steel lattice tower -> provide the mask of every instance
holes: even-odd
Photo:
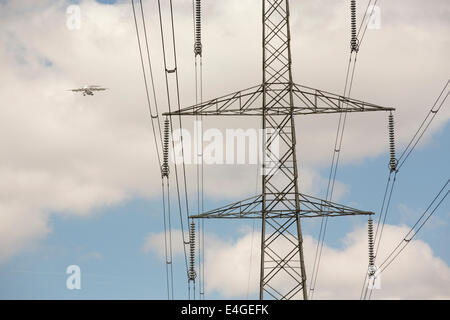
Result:
[[[289,0],[263,0],[263,65],[263,81],[261,85],[166,114],[170,116],[261,116],[264,132],[263,144],[262,194],[207,212],[191,216],[191,218],[255,218],[262,219],[260,281],[260,299],[264,298],[265,293],[275,299],[296,299],[300,294],[307,300],[306,275],[302,241],[301,218],[310,217],[361,215],[369,215],[374,213],[367,211],[362,211],[299,193],[296,152],[295,115],[353,112],[382,111],[390,111],[395,109],[389,108],[294,84],[292,76],[291,41],[289,18]],[[279,152],[273,152],[271,146],[277,138],[279,145]]]

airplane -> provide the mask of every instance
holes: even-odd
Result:
[[[83,94],[83,96],[90,95],[88,96],[92,96],[94,95],[94,91],[104,91],[109,89],[107,88],[102,88],[101,86],[95,85],[88,85],[90,86],[85,86],[81,88],[74,89],[70,89],[69,91],[78,92],[82,92]]]

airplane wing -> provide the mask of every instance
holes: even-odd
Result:
[[[82,88],[70,89],[68,91],[76,92],[91,93],[94,91],[103,91],[108,90],[108,88],[104,88],[100,86],[96,85],[90,85],[92,86],[87,86]]]

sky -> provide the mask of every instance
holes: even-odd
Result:
[[[0,141],[2,145],[0,167],[0,299],[166,299],[161,182],[147,105],[130,1],[0,0]],[[379,1],[381,28],[368,30],[361,47],[351,97],[395,108],[397,154],[403,151],[449,78],[449,28],[450,4],[444,0],[433,0],[433,5],[419,0]],[[212,98],[259,84],[261,80],[261,2],[256,0],[206,1],[203,6],[203,48],[204,98]],[[296,83],[338,93],[343,92],[349,49],[349,1],[304,0],[291,2],[293,76]],[[450,142],[450,111],[447,101],[418,145],[398,174],[379,254],[382,259],[401,241],[449,177]],[[388,172],[388,149],[387,114],[383,113],[351,114],[347,120],[334,201],[379,214]],[[407,248],[381,276],[381,289],[373,291],[373,299],[450,299],[449,204],[447,199]],[[207,299],[258,298],[259,222],[210,220],[205,223],[205,295]],[[329,220],[315,299],[359,299],[367,265],[367,219],[363,217],[344,217]],[[338,119],[336,114],[296,117],[297,145],[300,192],[324,197]],[[254,195],[259,189],[256,165],[212,165],[205,168],[205,208],[210,209]],[[193,38],[191,0],[173,0],[180,84],[181,105],[188,106],[195,102]],[[156,1],[143,1],[146,17],[156,90],[161,112],[166,111],[164,73]],[[174,243],[175,299],[188,298],[178,216],[174,216],[173,231]],[[311,272],[321,219],[303,220],[304,241],[307,276]],[[258,128],[260,122],[254,119],[212,119],[205,120],[204,128]],[[81,270],[81,290],[68,290],[66,268],[77,264]],[[66,90],[96,83],[110,90],[87,98]],[[81,21],[80,28],[69,29],[67,7],[79,5]],[[187,166],[189,197],[195,211],[195,166]],[[358,1],[358,19],[362,18],[367,1]],[[192,129],[192,118],[183,121],[187,129]]]

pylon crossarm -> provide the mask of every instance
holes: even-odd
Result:
[[[293,84],[292,89],[294,101],[293,102],[294,106],[292,111],[294,115],[301,115],[331,113],[356,112],[381,111],[394,111],[396,108],[385,107],[355,99],[304,86]],[[262,98],[264,86],[260,85],[239,91],[192,106],[168,113],[162,115],[169,116],[175,115],[188,116],[202,115],[205,116],[259,116],[263,115]],[[282,82],[278,83],[266,83],[266,92],[274,97],[274,101],[280,101],[285,97],[289,83]],[[291,109],[278,103],[274,103],[266,108],[266,115],[285,115],[290,114]]]
[[[260,85],[239,91],[192,106],[168,113],[162,113],[166,116],[177,115],[187,116],[204,115],[204,116],[211,115],[239,115],[251,113],[260,115],[259,111],[261,108],[261,104],[263,89],[264,88]],[[253,108],[258,100],[259,102],[254,110]]]
[[[370,215],[374,214],[373,212],[360,210],[307,195],[299,194],[300,207],[299,218],[307,218],[322,217],[326,216],[330,217],[359,215]],[[260,195],[240,201],[203,213],[195,215],[191,215],[190,218],[204,218],[209,219],[226,218],[230,219],[239,218],[245,218],[249,219],[262,218],[262,212],[261,207],[262,199],[262,195]],[[288,206],[282,206],[283,202],[291,202],[295,197],[295,193],[289,193],[285,198],[278,201],[279,205],[266,211],[266,219],[285,218],[291,218],[295,216],[295,210],[288,209]],[[270,193],[266,195],[270,198]]]
[[[262,195],[258,195],[241,201],[235,202],[225,206],[203,213],[196,215],[191,215],[190,218],[245,218],[254,217],[257,213],[261,211],[260,206],[262,202]]]
[[[358,215],[373,215],[375,212],[368,211],[364,211],[336,203],[300,193],[299,195],[300,207],[301,205],[300,217],[309,217],[307,218],[316,217],[328,216],[331,217],[341,216]]]
[[[297,115],[328,113],[357,112],[380,111],[394,111],[396,108],[385,107],[355,99],[331,93],[321,90],[295,84],[293,85],[294,109],[294,114]]]

